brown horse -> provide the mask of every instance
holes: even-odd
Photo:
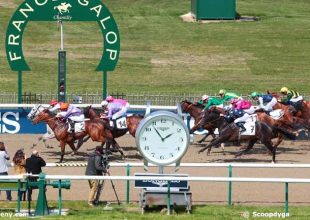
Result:
[[[190,133],[192,133],[201,128],[200,122],[204,116],[204,110],[203,112],[204,106],[198,103],[193,103],[189,101],[185,100],[184,99],[181,103],[181,108],[183,112],[190,114],[190,116],[194,118],[194,126],[190,129]],[[212,135],[213,138],[215,138],[215,136],[214,132],[215,128],[211,126],[209,125],[211,124],[204,124],[206,125],[202,128],[208,131],[208,133],[200,142],[204,141],[208,135]]]
[[[275,135],[275,134],[279,132],[286,136],[290,139],[295,139],[295,135],[282,128],[274,126],[268,126],[266,123],[258,121],[255,122],[255,135],[244,135],[240,136],[239,132],[239,128],[234,124],[230,124],[226,121],[222,115],[221,111],[219,111],[215,108],[212,108],[207,111],[206,118],[206,122],[215,127],[219,128],[219,136],[211,141],[212,142],[198,152],[200,153],[208,149],[208,154],[210,153],[211,147],[224,142],[231,142],[240,140],[243,141],[249,141],[246,149],[238,153],[237,156],[240,156],[250,150],[259,139],[267,148],[272,154],[272,162],[275,162],[276,152],[276,148],[273,148],[272,139]]]
[[[134,137],[138,126],[140,122],[144,117],[141,115],[131,115],[133,116],[128,116],[126,117],[126,121],[127,129],[115,129],[111,130],[113,137],[113,138],[112,142],[107,142],[107,148],[108,150],[111,144],[113,147],[114,148],[119,149],[120,147],[116,141],[115,140],[115,139],[124,135],[128,132]],[[97,112],[90,106],[88,106],[84,111],[85,117],[92,119],[98,119],[102,120],[105,124],[109,123],[109,120],[105,118],[100,118],[99,114],[105,114],[103,113]]]
[[[85,121],[85,130],[80,132],[72,133],[68,133],[68,124],[61,119],[54,116],[48,109],[44,109],[44,110],[39,112],[32,120],[32,124],[36,124],[40,122],[44,122],[48,124],[55,134],[56,139],[60,142],[61,154],[60,162],[62,162],[64,157],[66,144],[68,144],[72,150],[74,154],[78,152],[74,145],[74,141],[83,138],[88,134],[93,141],[101,142],[103,144],[108,140],[113,140],[112,132],[107,129],[102,120],[97,119],[89,120]]]

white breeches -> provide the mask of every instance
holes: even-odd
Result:
[[[244,112],[248,114],[254,114],[254,112],[258,109],[260,108],[257,106],[252,106],[248,109],[244,109]]]
[[[123,108],[122,106],[122,109],[114,114],[112,116],[112,120],[115,119],[116,119],[126,114],[126,113],[130,106],[128,102]]]
[[[74,121],[84,121],[85,117],[84,118],[84,114],[79,115],[81,116],[71,116],[68,118]]]
[[[291,102],[295,103],[304,99],[303,98],[302,96],[298,96],[298,97],[290,99],[290,103]]]
[[[245,113],[243,116],[238,118],[234,120],[234,123],[243,122],[244,122],[251,116],[249,114]]]
[[[264,110],[267,111],[272,111],[273,110],[273,106],[278,103],[277,102],[277,101],[275,97],[273,97],[271,101],[264,106],[263,107]]]

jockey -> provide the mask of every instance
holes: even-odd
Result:
[[[208,101],[209,96],[207,95],[203,95],[199,101],[197,103],[201,105],[206,105]]]
[[[130,106],[128,102],[124,99],[115,99],[111,96],[108,96],[105,100],[101,102],[101,106],[108,109],[108,113],[107,118],[113,120],[125,115]]]
[[[219,91],[219,95],[220,97],[223,101],[223,103],[227,101],[229,101],[233,98],[241,99],[243,98],[235,93],[230,92],[226,92],[226,90],[222,89]]]
[[[223,108],[223,102],[219,99],[215,97],[210,97],[207,95],[203,95],[198,103],[201,104],[205,105],[205,106],[201,112],[204,112],[204,116],[202,118],[199,123],[200,127],[203,128],[205,124],[206,120],[205,121],[207,112],[206,110],[210,107],[212,106],[216,106],[222,108]]]
[[[250,96],[254,99],[252,100],[258,100],[259,104],[259,107],[263,109],[265,111],[269,112],[273,110],[273,106],[278,103],[277,102],[276,98],[271,95],[273,94],[260,94],[256,92],[252,92]]]
[[[55,112],[56,110],[60,110],[60,106],[62,103],[63,102],[59,102],[55,99],[52,99],[50,102],[50,107],[49,111],[51,112]]]
[[[61,103],[60,106],[61,113],[60,111],[56,116],[57,117],[62,117],[65,119],[69,119],[68,121],[69,123],[71,133],[72,132],[74,132],[74,126],[75,122],[83,122],[84,120],[84,115],[82,111],[82,110],[75,106],[71,104],[67,103]]]
[[[204,104],[206,104],[203,110],[203,111],[207,109],[211,106],[215,106],[223,108],[223,101],[215,97],[210,97],[207,95],[203,95],[201,98],[201,102],[202,100]]]
[[[232,109],[230,113],[229,112],[229,116],[235,118],[234,122],[237,126],[241,128],[240,132],[242,132],[246,131],[246,128],[244,127],[244,123],[250,116],[245,110],[250,108],[251,106],[251,102],[246,100],[242,100],[234,98],[231,101]]]
[[[289,104],[293,106],[297,111],[301,110],[302,108],[303,97],[297,92],[293,90],[290,90],[286,87],[282,87],[280,91],[283,95],[287,96],[280,101],[284,103],[285,104]]]

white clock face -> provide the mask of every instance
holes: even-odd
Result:
[[[137,143],[139,149],[145,159],[152,163],[160,165],[167,165],[175,162],[181,159],[181,158],[185,153],[187,149],[189,141],[189,135],[188,130],[186,126],[182,120],[178,118],[175,114],[168,112],[160,113],[156,113],[148,117],[141,127],[138,128]]]

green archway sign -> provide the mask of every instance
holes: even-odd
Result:
[[[117,25],[112,15],[104,4],[99,0],[25,0],[18,8],[13,15],[9,23],[6,34],[6,53],[9,64],[12,70],[20,73],[23,71],[29,71],[30,69],[23,54],[22,43],[23,33],[28,21],[61,21],[65,22],[76,21],[96,21],[99,25],[101,29],[103,37],[103,55],[95,71],[102,71],[105,73],[108,71],[113,71],[117,64],[120,52],[120,38]]]

